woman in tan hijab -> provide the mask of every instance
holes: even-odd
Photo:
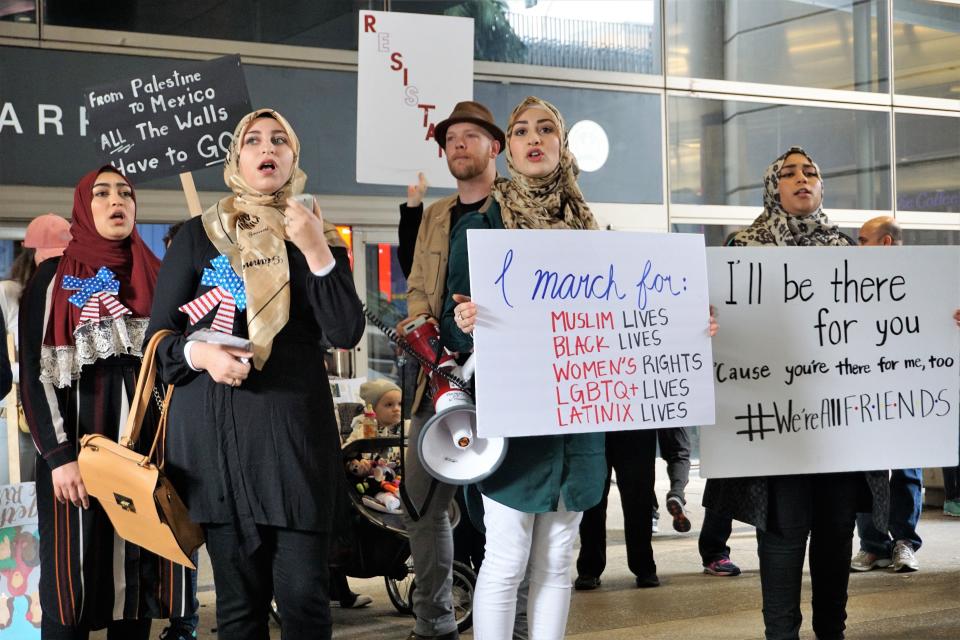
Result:
[[[354,287],[347,251],[332,224],[325,223],[315,201],[312,210],[291,198],[301,193],[307,176],[298,167],[300,144],[290,124],[277,112],[263,108],[244,117],[238,125],[224,167],[224,180],[233,193],[185,224],[172,243],[161,269],[149,333],[168,328],[176,333],[162,341],[158,352],[163,380],[174,385],[165,467],[190,509],[191,517],[205,528],[217,591],[218,634],[221,639],[268,639],[267,616],[274,595],[283,618],[283,637],[330,638],[327,555],[339,469],[339,439],[323,359],[323,344],[352,349],[362,335],[365,323]],[[201,328],[214,339],[188,340]]]

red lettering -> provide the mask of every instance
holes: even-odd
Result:
[[[436,105],[426,104],[418,104],[418,108],[424,109],[423,120],[423,126],[428,128],[428,115],[430,111],[436,108]]]
[[[404,67],[403,72],[403,85],[406,86],[408,85],[408,69]]]
[[[395,52],[389,57],[393,63],[389,68],[396,71],[403,69],[402,54],[399,52]]]
[[[435,139],[435,127],[434,123],[430,123],[426,132],[425,141],[428,141],[433,138]]]
[[[376,17],[371,14],[364,14],[364,33],[372,32],[376,33],[375,27]]]

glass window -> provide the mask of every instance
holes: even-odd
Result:
[[[659,0],[472,0],[464,2],[409,0],[390,0],[391,10],[398,11],[470,17],[474,18],[475,58],[481,60],[559,67],[652,74],[661,74],[659,30]]]
[[[771,162],[792,145],[802,146],[820,166],[824,175],[825,209],[890,209],[889,142],[889,113],[881,112],[668,96],[669,137],[668,143],[671,202],[681,204],[762,206],[762,176]]]
[[[357,48],[358,10],[384,10],[385,0],[325,0],[321,2],[305,2],[301,0],[274,0],[268,3],[257,0],[128,0],[121,2],[106,0],[45,0],[45,23],[52,25],[106,29],[159,34],[353,50]]]
[[[907,211],[960,212],[960,118],[896,113],[896,125],[897,209]]]
[[[406,297],[407,285],[397,257],[397,245],[386,243],[366,243],[365,247],[366,269],[366,307],[382,320],[385,325],[392,328],[408,316]],[[396,364],[398,350],[382,331],[368,322],[367,340],[368,352],[368,378],[386,377],[396,382],[400,381]]]
[[[897,93],[938,98],[960,99],[960,67],[957,62],[960,45],[960,6],[955,3],[913,0],[894,0],[893,11],[893,49],[895,81],[894,88]]]
[[[0,0],[0,21],[7,22],[30,23],[36,23],[36,4],[35,0]]]
[[[668,0],[665,21],[667,49],[666,71],[668,75],[735,81],[874,92],[888,92],[888,65],[886,51],[886,0],[800,0],[771,2],[767,0]]]

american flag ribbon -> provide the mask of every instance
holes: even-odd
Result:
[[[109,316],[116,318],[133,313],[115,297],[119,292],[119,282],[115,279],[115,275],[109,268],[101,267],[93,277],[84,279],[68,275],[64,277],[62,285],[63,290],[76,290],[77,292],[68,298],[69,302],[82,309],[78,326],[86,322],[99,322],[101,318],[101,307],[105,308]]]
[[[243,311],[246,307],[246,296],[243,281],[233,269],[227,257],[221,255],[211,261],[213,269],[205,268],[200,285],[214,287],[194,300],[181,306],[179,310],[187,314],[191,325],[196,324],[214,308],[219,307],[211,325],[211,329],[232,335],[236,309]]]

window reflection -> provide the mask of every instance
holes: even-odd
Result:
[[[960,99],[960,66],[956,65],[960,49],[960,6],[954,3],[912,0],[894,0],[893,11],[893,41],[895,68],[895,92],[937,98]]]
[[[818,163],[824,174],[825,209],[890,209],[889,136],[888,114],[881,112],[703,99],[670,96],[668,100],[669,136],[668,152],[672,203],[687,204],[762,206],[762,177],[768,165],[792,144],[804,147]]]
[[[897,113],[896,118],[897,210],[919,211],[960,212],[960,118]]]
[[[666,70],[669,75],[820,88],[880,92],[888,91],[888,68],[886,49],[886,0],[800,0],[771,2],[767,0],[668,0],[665,23],[667,48]]]
[[[274,0],[269,3],[257,0],[128,0],[121,2],[106,0],[45,0],[45,23],[53,25],[129,31],[158,34],[355,50],[357,46],[357,11],[362,10],[385,10],[385,0],[325,0],[321,2],[304,2],[300,0]]]
[[[7,22],[30,23],[36,23],[36,4],[34,0],[0,0],[0,21]]]
[[[407,285],[397,258],[397,246],[389,243],[369,243],[365,245],[366,269],[366,307],[380,318],[386,326],[394,327],[408,315],[406,297]],[[368,353],[368,377],[386,377],[398,382],[399,376],[396,363],[397,352],[395,345],[376,327],[368,323],[367,339]]]

